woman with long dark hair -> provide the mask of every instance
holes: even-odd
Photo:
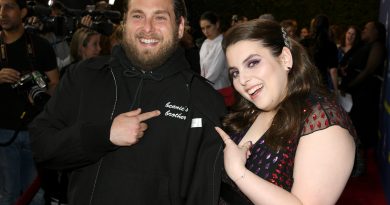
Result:
[[[353,169],[355,154],[355,131],[347,114],[322,84],[317,70],[310,60],[304,48],[294,40],[290,38],[277,22],[266,20],[255,20],[235,26],[226,33],[223,43],[223,47],[226,53],[230,76],[238,98],[230,113],[223,121],[225,133],[221,128],[216,128],[225,143],[224,156],[224,167],[225,173],[222,184],[220,204],[335,204],[343,190]]]

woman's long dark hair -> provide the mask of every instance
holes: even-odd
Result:
[[[352,48],[355,48],[359,46],[361,42],[361,31],[358,27],[354,25],[350,25],[350,27],[349,25],[343,34],[343,36],[341,40],[341,45],[343,48],[346,44],[345,37],[346,39],[346,33],[347,33],[350,28],[351,30],[351,28],[355,30],[356,34],[355,35],[355,39],[353,43]]]
[[[282,52],[283,47],[286,47],[285,40],[290,43],[288,46],[292,54],[293,61],[293,65],[288,75],[287,93],[285,99],[279,104],[277,113],[274,118],[272,124],[267,133],[264,137],[267,144],[276,149],[283,147],[293,137],[297,137],[300,133],[301,126],[304,120],[310,112],[309,107],[305,106],[307,97],[312,93],[316,94],[326,95],[326,89],[322,86],[318,72],[311,62],[305,50],[299,43],[283,34],[280,26],[277,22],[269,20],[253,20],[246,23],[240,24],[232,28],[226,32],[222,45],[225,52],[228,47],[240,41],[247,40],[252,41],[257,44],[259,43],[270,50],[276,59]],[[231,113],[224,118],[223,123],[226,130],[231,133],[239,133],[249,128],[261,111],[255,105],[236,93],[236,104],[232,105]]]

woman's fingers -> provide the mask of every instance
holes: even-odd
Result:
[[[247,160],[251,154],[250,150],[252,146],[253,145],[251,141],[248,141],[242,145],[241,148],[246,154]]]
[[[224,132],[221,128],[217,127],[215,127],[215,129],[218,133],[224,142],[226,146],[228,143],[232,143],[233,142],[229,136],[229,135]]]

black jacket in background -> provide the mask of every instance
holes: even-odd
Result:
[[[150,72],[143,73],[133,66],[125,57],[121,47],[117,47],[111,58],[106,57],[96,58],[78,63],[62,78],[55,94],[48,103],[45,109],[34,121],[30,127],[33,153],[37,162],[44,167],[58,170],[71,169],[69,189],[69,205],[102,204],[138,204],[142,205],[157,204],[177,205],[190,204],[217,204],[218,200],[222,162],[222,142],[213,126],[220,126],[220,118],[226,113],[222,97],[203,79],[195,75],[190,69],[182,50],[178,49],[170,59],[160,67]],[[143,137],[137,144],[127,147],[119,147],[110,143],[109,136],[112,120],[119,114],[139,107],[145,112],[158,109],[162,112],[160,116],[146,121],[148,128]]]

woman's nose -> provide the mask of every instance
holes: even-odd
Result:
[[[245,73],[241,72],[240,71],[239,80],[240,84],[244,86],[248,83],[250,79],[249,76],[248,77]]]

